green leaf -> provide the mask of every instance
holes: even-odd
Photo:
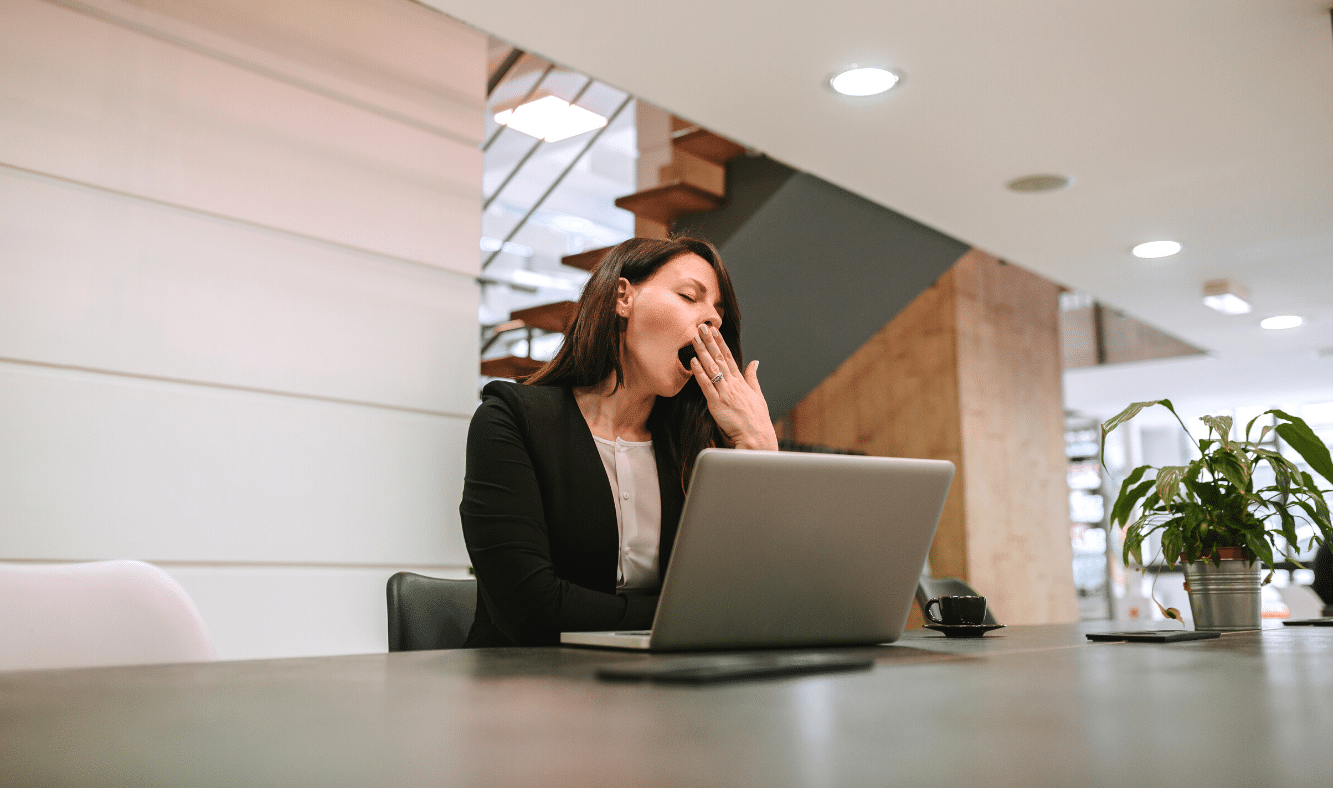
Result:
[[[1145,494],[1152,490],[1155,484],[1155,480],[1146,480],[1127,492],[1123,488],[1114,505],[1110,521],[1112,526],[1126,524],[1134,507]]]
[[[1215,508],[1219,506],[1222,499],[1221,493],[1216,483],[1211,481],[1203,482],[1197,480],[1197,473],[1190,473],[1184,482],[1186,487],[1199,501],[1204,507]]]
[[[1155,482],[1157,496],[1165,504],[1169,504],[1179,491],[1182,481],[1190,469],[1186,466],[1165,466],[1157,471]]]
[[[1215,469],[1221,473],[1232,486],[1241,491],[1248,491],[1250,474],[1233,452],[1223,450],[1213,454],[1213,464]]]
[[[1257,420],[1265,414],[1258,414],[1246,424],[1244,435],[1244,440],[1248,442],[1251,431],[1252,427]],[[1262,442],[1262,435],[1259,441]]]
[[[1269,463],[1275,474],[1275,486],[1279,492],[1284,493],[1290,489],[1292,477],[1298,477],[1299,470],[1288,460],[1279,453],[1271,450],[1256,447],[1249,450]]]
[[[1146,408],[1157,405],[1161,405],[1165,407],[1176,417],[1182,428],[1188,436],[1188,430],[1176,412],[1170,400],[1163,400],[1139,402],[1133,403],[1118,414],[1102,424],[1101,430],[1102,460],[1104,465],[1105,438],[1119,426],[1133,418]]]
[[[1308,473],[1301,471],[1300,475],[1307,489],[1312,492],[1310,496],[1323,522],[1329,520],[1329,511],[1325,499],[1319,492],[1312,479]]]
[[[1122,484],[1116,502],[1113,506],[1111,522],[1113,525],[1117,522],[1115,514],[1123,508],[1125,515],[1118,521],[1122,523],[1127,522],[1128,511],[1132,508],[1133,502],[1126,505],[1121,503],[1125,500],[1128,490],[1151,468],[1147,464],[1134,469]]]
[[[1182,541],[1179,529],[1168,526],[1163,533],[1161,541],[1162,545],[1163,557],[1168,567],[1173,569],[1182,551]]]
[[[1248,532],[1244,534],[1246,544],[1253,553],[1271,567],[1274,564],[1271,546],[1267,540],[1262,534],[1256,534]]]
[[[1293,549],[1298,549],[1298,538],[1295,532],[1295,519],[1288,506],[1278,506],[1277,508],[1279,517],[1282,525],[1281,531],[1283,536]]]
[[[1276,430],[1279,436],[1291,446],[1305,461],[1317,473],[1327,481],[1333,483],[1333,461],[1328,448],[1318,438],[1310,427],[1302,419],[1290,415],[1280,410],[1275,409],[1268,412],[1288,422],[1277,425]]]
[[[1204,422],[1207,426],[1217,434],[1221,443],[1225,446],[1230,446],[1230,436],[1232,425],[1232,417],[1228,416],[1203,416],[1199,419]]]
[[[1141,549],[1143,538],[1142,529],[1145,519],[1141,518],[1126,529],[1123,556],[1124,563],[1128,565],[1131,555],[1140,567],[1145,563],[1142,558]]]
[[[1143,410],[1149,407],[1161,404],[1170,407],[1169,401],[1165,400],[1134,402],[1115,416],[1103,423],[1102,428],[1103,437],[1111,432],[1119,426],[1136,416]]]
[[[1322,513],[1315,507],[1305,500],[1297,499],[1293,502],[1302,509],[1309,517],[1309,521],[1316,526],[1325,539],[1333,539],[1333,525],[1331,525],[1327,513]]]

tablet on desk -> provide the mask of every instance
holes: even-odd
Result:
[[[1286,626],[1333,626],[1333,618],[1315,618],[1311,619],[1284,620],[1282,623]]]
[[[871,658],[851,655],[818,653],[771,655],[760,654],[688,656],[627,665],[608,666],[598,670],[597,676],[603,680],[626,681],[647,681],[694,684],[771,678],[827,672],[870,669],[874,663]]]
[[[1086,638],[1092,641],[1111,642],[1141,642],[1164,643],[1219,638],[1220,632],[1188,630],[1148,630],[1140,631],[1087,633]]]

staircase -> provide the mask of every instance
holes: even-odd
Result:
[[[615,205],[634,214],[636,218],[636,236],[666,238],[673,224],[680,218],[721,208],[725,203],[727,162],[745,152],[743,146],[693,124],[689,124],[673,117],[668,163],[658,168],[657,185],[616,199]],[[534,373],[544,363],[531,358],[532,340],[536,331],[564,334],[575,316],[577,304],[571,301],[563,301],[511,312],[509,321],[496,326],[482,348],[483,353],[504,333],[522,330],[528,333],[528,356],[506,356],[481,362],[481,375],[492,377],[520,379]],[[565,256],[562,264],[591,272],[609,249],[601,248]]]

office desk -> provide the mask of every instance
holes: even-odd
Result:
[[[510,786],[1063,786],[1328,785],[1333,782],[1333,629],[1277,628],[1179,644],[1091,644],[1081,636],[1106,624],[1006,628],[977,641],[949,640],[929,631],[912,632],[897,645],[857,650],[878,659],[872,671],[702,687],[597,682],[596,666],[654,656],[574,649],[502,649],[0,674],[0,784],[7,786],[352,786],[485,785]]]

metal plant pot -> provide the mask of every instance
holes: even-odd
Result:
[[[1205,558],[1184,566],[1195,630],[1204,631],[1233,631],[1256,630],[1261,628],[1260,566],[1257,562],[1232,559],[1222,559],[1219,566],[1215,566]]]

